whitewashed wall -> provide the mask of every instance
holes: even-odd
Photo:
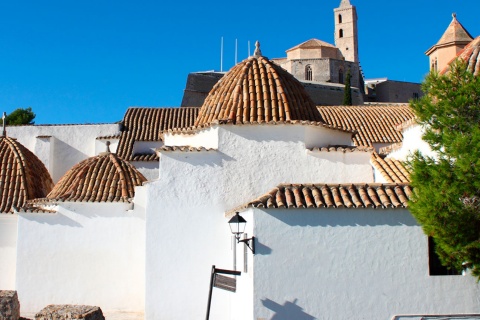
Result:
[[[96,138],[99,137],[119,134],[119,124],[92,124],[90,125],[51,125],[17,126],[7,127],[7,135],[14,138],[17,138],[20,143],[36,154],[45,165],[49,171],[55,184],[61,178],[66,171],[79,162],[89,157],[96,155]],[[51,138],[42,138],[42,136],[51,136]]]
[[[401,148],[391,153],[387,156],[400,160],[406,160],[410,154],[412,154],[415,150],[419,150],[424,156],[435,156],[429,145],[422,139],[423,131],[422,127],[419,125],[413,125],[403,130],[403,142]]]
[[[0,290],[15,290],[16,255],[17,233],[17,214],[0,214]]]
[[[255,226],[253,232],[258,241],[254,267],[254,319],[390,319],[397,314],[447,314],[480,312],[480,286],[472,276],[429,276],[427,239],[409,212],[404,209],[305,209],[301,210],[283,209],[251,209],[254,213]]]
[[[350,134],[334,130],[298,125],[266,125],[246,126],[219,126],[218,131],[218,151],[202,152],[163,152],[160,161],[160,180],[147,183],[146,286],[146,319],[197,319],[205,316],[210,270],[213,263],[222,269],[232,266],[231,235],[224,212],[266,193],[281,183],[301,183],[324,182],[330,183],[359,182],[373,182],[373,174],[369,162],[370,154],[358,152],[345,154],[341,152],[327,152],[311,153],[306,150],[306,141],[310,147],[350,143]],[[237,295],[215,289],[212,310],[212,319],[239,319],[230,312]],[[177,139],[181,145],[190,145],[186,135],[181,139]],[[313,137],[314,133],[317,137],[316,146]],[[209,141],[210,145],[215,145],[215,141]]]
[[[139,203],[131,210],[131,205],[124,203],[61,203],[56,214],[20,213],[18,220],[18,231],[20,235],[17,244],[17,262],[16,285],[23,312],[36,312],[49,304],[82,304],[99,306],[106,311],[118,310],[143,312],[144,300],[145,223],[143,197],[139,195]]]

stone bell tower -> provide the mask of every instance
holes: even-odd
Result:
[[[357,18],[356,8],[350,4],[350,0],[341,0],[340,6],[334,9],[335,29],[335,45],[342,53],[346,61],[350,61],[358,63],[358,41]]]

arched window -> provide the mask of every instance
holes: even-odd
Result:
[[[340,69],[339,72],[339,83],[343,84],[344,82],[344,74],[342,69]]]
[[[434,70],[437,71],[438,71],[438,65],[437,60],[435,57],[434,66]]]
[[[340,29],[339,32],[339,37],[342,38],[343,38],[343,29]]]
[[[312,81],[312,69],[310,65],[307,65],[305,68],[305,80]]]
[[[342,23],[342,16],[340,13],[338,16],[338,23]]]

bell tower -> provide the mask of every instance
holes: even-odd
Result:
[[[357,15],[355,6],[351,5],[349,0],[341,0],[340,6],[334,9],[335,29],[335,45],[340,50],[346,61],[350,61],[358,63],[358,42],[357,19]]]

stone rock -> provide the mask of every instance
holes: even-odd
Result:
[[[18,320],[20,317],[20,305],[16,291],[6,290],[0,290],[0,320]]]
[[[99,307],[94,306],[78,305],[49,305],[43,309],[35,315],[35,320],[68,320],[72,319],[85,320],[105,320],[102,311]]]

